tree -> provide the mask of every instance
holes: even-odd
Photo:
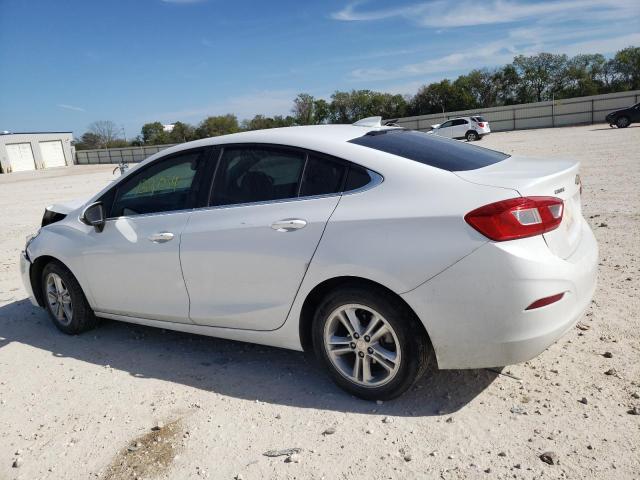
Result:
[[[89,132],[85,132],[81,137],[79,141],[74,142],[74,147],[75,145],[76,150],[80,150],[95,149],[101,148],[101,144],[102,142],[99,136],[93,133]]]
[[[98,148],[108,148],[114,140],[116,140],[121,129],[117,126],[115,122],[107,120],[102,120],[94,122],[88,126],[88,132],[94,135],[94,139],[98,139]]]
[[[291,116],[283,117],[278,115],[273,117],[266,117],[262,115],[256,115],[252,120],[244,120],[242,123],[242,130],[256,130],[274,128],[291,126],[297,123],[295,118]]]
[[[143,125],[141,131],[143,142],[147,145],[168,143],[164,137],[164,133],[165,135],[163,123],[157,121],[153,122],[147,123]]]
[[[292,109],[292,113],[298,125],[310,125],[315,124],[315,113],[314,115],[315,100],[313,96],[305,93],[300,93],[294,100],[294,104]]]
[[[215,116],[211,116],[205,119],[201,122],[196,130],[196,138],[203,138],[223,135],[240,131],[238,121],[236,116],[232,114],[225,114],[227,115]]]
[[[469,97],[464,91],[459,84],[457,85],[446,79],[439,82],[430,84],[422,87],[418,92],[411,100],[409,106],[409,112],[413,115],[418,115],[436,113],[443,113],[449,111],[462,110],[475,107],[470,104]]]
[[[463,101],[468,104],[467,108],[487,107],[496,105],[498,101],[498,85],[495,79],[497,71],[490,71],[486,69],[472,70],[469,74],[459,76],[454,83],[455,87],[463,92]]]
[[[520,102],[524,103],[532,101],[542,101],[551,97],[553,93],[561,91],[563,87],[564,76],[567,64],[567,56],[548,53],[541,53],[537,55],[529,56],[518,55],[514,59],[513,64],[521,79]]]
[[[323,124],[328,122],[330,118],[331,114],[330,105],[326,100],[322,99],[316,99],[314,102],[314,108],[315,120],[317,124]]]
[[[621,89],[640,89],[640,47],[628,47],[616,53],[614,60],[615,67]]]
[[[181,143],[190,141],[196,139],[196,134],[195,129],[192,125],[178,121],[174,123],[173,129],[166,134],[167,143]]]
[[[496,105],[511,105],[517,103],[519,96],[521,81],[519,74],[513,64],[508,64],[495,72],[492,77],[492,81],[495,85],[496,91],[497,92]]]
[[[603,55],[599,54],[580,54],[570,59],[567,63],[565,74],[565,86],[563,91],[558,96],[566,98],[581,96],[594,95],[604,90],[603,73],[606,61]]]

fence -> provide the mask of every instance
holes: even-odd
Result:
[[[400,126],[414,130],[429,131],[432,124],[441,123],[447,119],[456,117],[481,115],[490,122],[491,131],[502,131],[523,129],[542,128],[599,123],[604,122],[606,114],[614,110],[626,107],[636,103],[640,100],[640,90],[632,91],[575,98],[498,107],[448,112],[436,114],[400,118],[393,121]]]
[[[82,150],[76,151],[76,163],[84,165],[91,164],[116,164],[122,161],[129,163],[135,163],[140,162],[153,154],[172,146],[174,144],[168,144],[164,145],[160,145],[136,147],[132,147],[92,150]]]

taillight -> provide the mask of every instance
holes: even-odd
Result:
[[[502,241],[517,239],[538,235],[551,231],[558,227],[562,220],[563,210],[563,200],[555,197],[534,196],[509,199],[489,204],[474,210],[465,215],[465,221],[479,232],[491,240]]]
[[[484,122],[478,122],[478,124],[480,128],[484,128],[485,126]]]

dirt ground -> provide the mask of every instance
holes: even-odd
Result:
[[[494,133],[479,144],[512,153],[576,158],[582,162],[584,212],[600,244],[599,286],[593,304],[579,325],[535,360],[503,369],[503,375],[489,370],[437,371],[400,399],[382,404],[361,401],[342,392],[315,366],[306,362],[302,353],[105,321],[97,330],[73,338],[55,330],[44,311],[30,306],[20,281],[17,260],[27,234],[35,232],[46,204],[90,195],[112,179],[111,167],[76,167],[61,170],[0,175],[0,479],[115,479],[152,478],[273,479],[556,478],[640,479],[640,416],[626,413],[635,406],[640,407],[640,192],[640,125],[621,130],[598,126]],[[264,456],[265,451],[299,449],[282,456]],[[553,466],[538,458],[545,452],[553,452]]]

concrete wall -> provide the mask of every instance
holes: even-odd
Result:
[[[604,122],[606,114],[614,110],[630,106],[640,101],[640,90],[633,91],[582,97],[561,100],[541,102],[508,106],[458,111],[394,119],[399,126],[415,130],[426,131],[430,130],[430,125],[444,122],[446,119],[463,116],[481,115],[490,122],[491,131],[499,131],[566,126]]]
[[[74,165],[74,157],[71,150],[72,132],[51,132],[37,133],[33,133],[15,133],[0,135],[0,165],[3,173],[10,173],[10,167],[9,160],[6,148],[6,144],[25,143],[30,143],[34,158],[36,169],[42,169],[44,166],[42,155],[39,143],[43,141],[53,141],[58,140],[62,141],[63,152],[65,157],[65,161],[67,165]]]
[[[80,150],[76,151],[76,164],[116,164],[123,160],[128,163],[135,163],[140,162],[153,154],[172,146],[174,144],[168,144],[164,145],[160,145],[137,147],[114,148],[110,149],[84,150]]]

